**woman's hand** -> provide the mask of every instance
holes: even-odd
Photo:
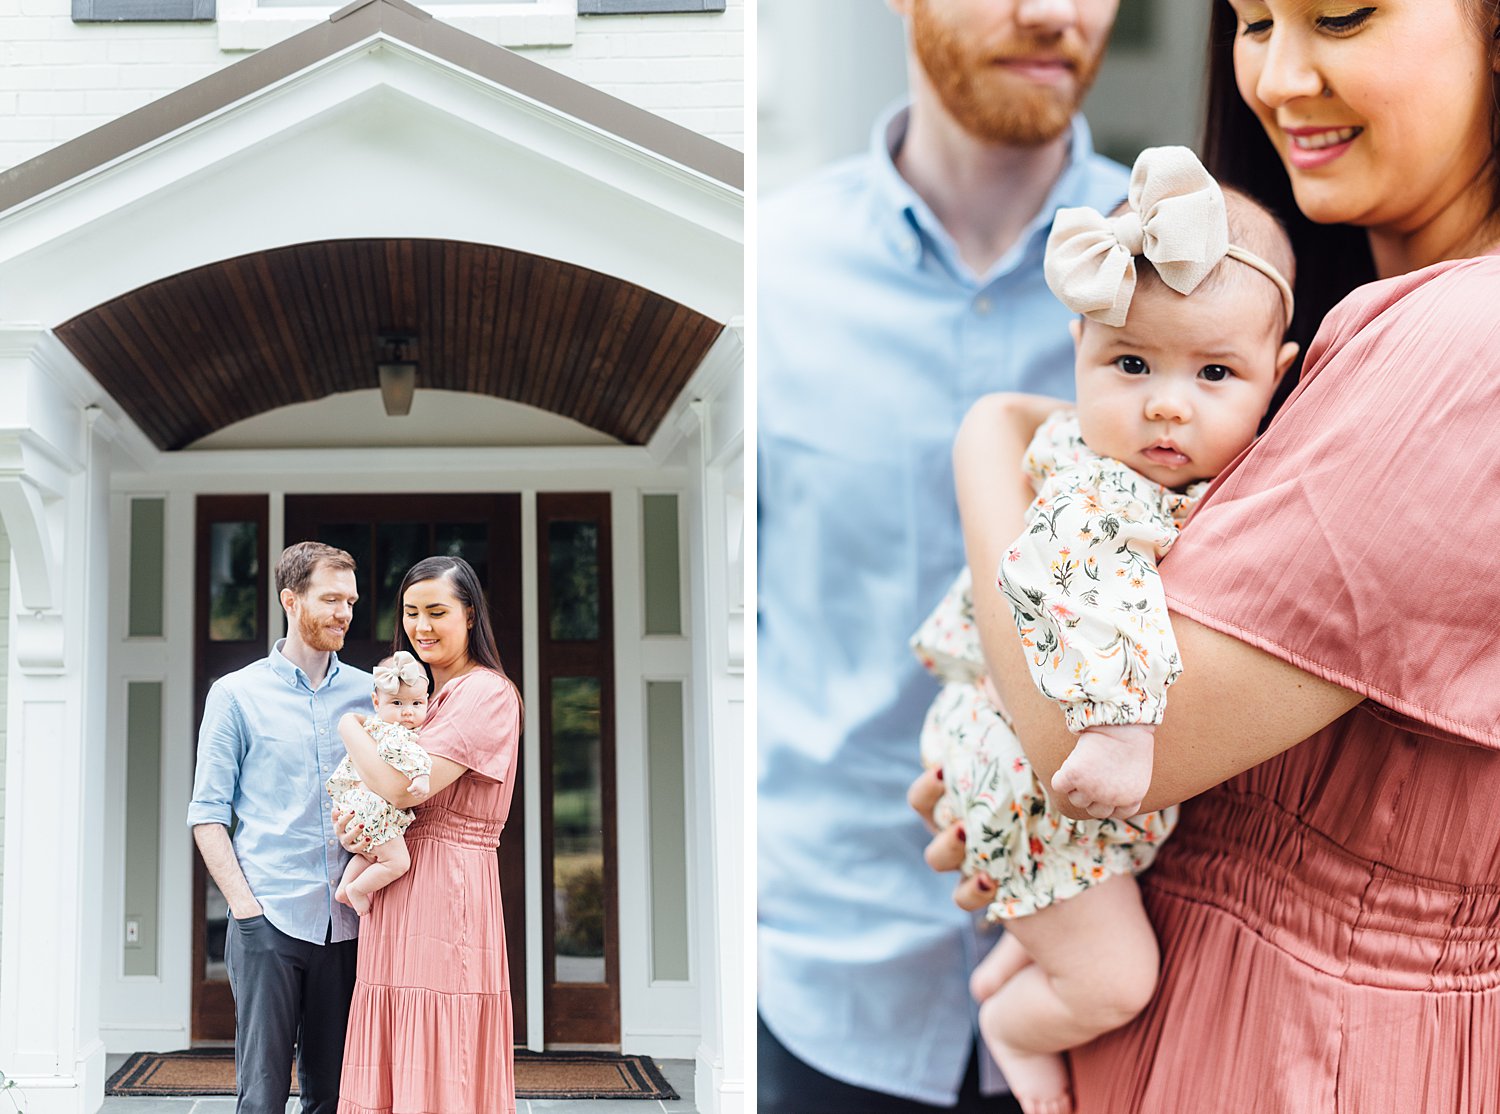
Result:
[[[963,862],[966,850],[966,834],[958,821],[940,830],[934,821],[934,810],[945,789],[938,770],[926,770],[910,785],[907,795],[908,802],[934,836],[923,853],[928,866],[939,872],[958,870]],[[960,879],[954,890],[954,902],[967,911],[977,911],[989,903],[993,890],[993,882],[982,874]]]
[[[335,806],[332,811],[334,829],[342,847],[347,851],[369,857],[368,853],[373,846],[364,832],[363,824],[350,824],[354,815],[352,811],[339,809]]]

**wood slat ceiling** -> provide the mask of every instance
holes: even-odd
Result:
[[[89,310],[58,327],[58,336],[160,449],[172,450],[255,414],[335,393],[377,387],[376,365],[390,355],[379,334],[402,330],[418,337],[404,357],[418,362],[417,387],[467,391],[525,403],[568,417],[631,444],[645,444],[722,329],[722,324],[634,284],[552,259],[491,246],[449,240],[334,240],[290,246],[219,262],[158,281]]]

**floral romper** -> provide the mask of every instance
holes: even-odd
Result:
[[[414,817],[412,810],[398,809],[365,786],[347,754],[326,783],[327,791],[339,809],[353,812],[356,816],[349,822],[363,824],[371,846],[376,846],[404,833]],[[418,743],[418,732],[397,723],[388,723],[371,714],[362,723],[375,743],[379,758],[410,779],[431,774],[431,755]]]
[[[1158,723],[1165,705],[1165,691],[1181,671],[1155,561],[1168,549],[1207,483],[1176,493],[1085,447],[1072,411],[1059,411],[1040,426],[1022,463],[1039,495],[1027,512],[1028,528],[1003,559],[998,585],[1012,605],[1033,678],[1042,692],[1062,704],[1072,731],[1103,724]],[[1005,715],[990,705],[979,686],[986,672],[974,619],[970,575],[965,569],[911,639],[913,652],[944,685],[930,707],[920,737],[924,765],[944,770],[945,794],[938,807],[938,822],[963,821],[967,841],[966,876],[984,870],[998,886],[986,916],[993,921],[1028,915],[1112,876],[1144,871],[1177,821],[1177,806],[1125,820],[1073,820],[1052,808]]]

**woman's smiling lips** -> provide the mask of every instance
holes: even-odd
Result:
[[[1282,128],[1288,138],[1287,157],[1294,167],[1304,170],[1326,165],[1347,151],[1364,129],[1356,126],[1333,127],[1320,126]]]

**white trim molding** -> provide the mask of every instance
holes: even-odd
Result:
[[[424,9],[439,19],[488,42],[505,47],[570,47],[576,39],[577,12],[574,0],[480,0],[476,2],[424,3]],[[262,49],[323,22],[343,6],[338,4],[299,3],[293,0],[277,4],[262,3],[257,0],[218,0],[217,21],[220,50],[243,51]]]

